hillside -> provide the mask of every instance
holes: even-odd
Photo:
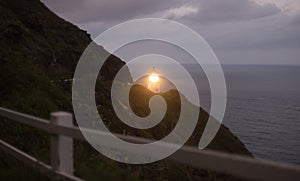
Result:
[[[167,92],[159,94],[151,92],[146,88],[139,84],[135,84],[131,89],[130,96],[130,103],[131,107],[136,114],[142,117],[146,116],[151,113],[148,104],[151,97],[155,95],[161,95],[165,100],[167,104],[167,111],[165,116],[159,124],[154,127],[147,130],[147,134],[145,134],[145,131],[141,132],[138,130],[126,127],[126,132],[131,134],[158,140],[164,137],[172,131],[176,124],[179,118],[181,105],[180,100],[179,92],[176,90],[170,90]],[[228,128],[223,125],[221,125],[220,129],[217,134],[213,141],[208,145],[207,149],[213,149],[231,153],[251,155],[251,154],[246,148],[240,140],[231,133]],[[193,146],[198,146],[199,141],[209,117],[209,115],[206,111],[201,108],[199,108],[191,103],[183,96],[183,105],[187,106],[191,110],[195,109],[199,109],[199,117],[198,122],[196,128],[194,132],[186,144]],[[111,125],[111,127],[117,127],[117,125]],[[115,123],[119,125],[119,122]]]
[[[88,44],[92,41],[89,35],[84,31],[57,16],[38,0],[0,0],[0,79],[0,106],[48,119],[50,112],[61,110],[72,112],[71,101],[71,81],[75,68],[80,56]],[[75,174],[89,180],[107,179],[138,180],[142,179],[147,180],[158,179],[173,180],[173,178],[182,179],[201,179],[232,178],[204,170],[199,170],[163,161],[144,166],[135,166],[117,163],[107,159],[100,155],[87,144],[75,143]],[[102,99],[102,105],[99,105],[99,111],[108,121],[109,127],[112,131],[122,133],[124,129],[128,134],[147,137],[153,139],[158,139],[170,132],[175,124],[174,120],[178,117],[179,104],[178,99],[179,93],[173,90],[163,94],[168,106],[167,115],[159,126],[143,132],[122,125],[114,114],[110,101],[110,90],[111,82],[117,72],[125,63],[115,56],[111,55],[100,72],[101,81],[98,81],[96,89],[96,100]],[[28,153],[48,163],[49,159],[49,136],[41,131],[0,118],[0,138],[14,145]],[[45,180],[43,176],[0,151],[0,180],[14,179]],[[222,126],[209,148],[234,153],[252,155],[245,147],[226,127]],[[147,101],[154,94],[143,87],[135,86],[130,93],[135,95],[131,101],[132,108],[139,115],[144,116],[148,114]],[[200,118],[196,129],[188,144],[197,145],[209,115],[201,108]],[[107,54],[108,52],[98,45],[100,53]]]

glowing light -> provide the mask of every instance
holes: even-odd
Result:
[[[159,75],[155,73],[153,73],[149,75],[149,80],[150,82],[155,83],[159,81]]]

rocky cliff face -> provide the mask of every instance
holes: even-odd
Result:
[[[49,10],[39,0],[0,0],[0,105],[17,111],[48,118],[50,112],[61,110],[72,111],[71,102],[71,80],[77,63],[83,51],[92,40],[86,32],[60,18]],[[228,178],[232,177],[217,174],[203,170],[198,170],[179,165],[169,163],[164,161],[144,166],[132,166],[124,164],[119,164],[102,157],[86,144],[76,143],[75,148],[75,161],[76,175],[90,180],[109,179],[147,179],[205,179]],[[127,134],[146,137],[152,139],[159,139],[169,133],[176,124],[180,109],[179,94],[175,89],[163,94],[168,106],[167,113],[161,124],[149,130],[142,131],[131,128],[121,123],[115,115],[111,105],[110,96],[110,86],[115,75],[124,64],[118,57],[111,55],[99,74],[102,80],[98,82],[96,89],[96,100],[102,100],[99,111],[107,120],[106,124],[112,132],[122,133],[125,129]],[[40,131],[5,120],[0,118],[0,137],[27,152],[47,162],[49,158],[49,136]],[[5,155],[0,153],[0,178],[31,179],[36,180],[45,178]],[[245,147],[225,126],[221,127],[216,137],[209,146],[209,148],[234,153],[252,155]],[[132,88],[130,100],[132,109],[137,115],[144,116],[149,115],[148,100],[155,94],[141,86],[137,85]],[[187,144],[192,145],[197,145],[209,116],[204,110],[200,109],[200,115],[196,130]],[[100,45],[99,50],[103,53],[108,53]]]

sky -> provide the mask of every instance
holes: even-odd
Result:
[[[139,18],[164,18],[177,21],[191,28],[197,32],[206,40],[213,50],[222,64],[265,64],[300,65],[300,0],[63,0],[42,0],[47,7],[63,18],[75,24],[89,33],[94,38],[107,29],[122,22]],[[155,51],[158,49],[156,44],[152,42],[148,43],[144,42],[143,49],[139,49],[140,52],[146,52],[145,49]],[[135,46],[127,48],[128,51],[132,51],[141,46]],[[130,58],[121,52],[119,56],[123,59]],[[172,54],[173,48],[161,48]],[[166,47],[164,44],[159,46]]]

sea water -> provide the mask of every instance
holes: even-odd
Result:
[[[300,66],[266,65],[222,65],[226,81],[227,89],[227,105],[223,122],[246,146],[252,152],[256,158],[260,158],[297,164],[300,164]],[[210,99],[206,91],[202,91],[202,102],[207,110],[210,105],[205,105]],[[191,65],[186,66],[189,71],[195,74],[197,70]],[[198,82],[202,82],[199,77]],[[197,76],[194,81],[197,81]]]

